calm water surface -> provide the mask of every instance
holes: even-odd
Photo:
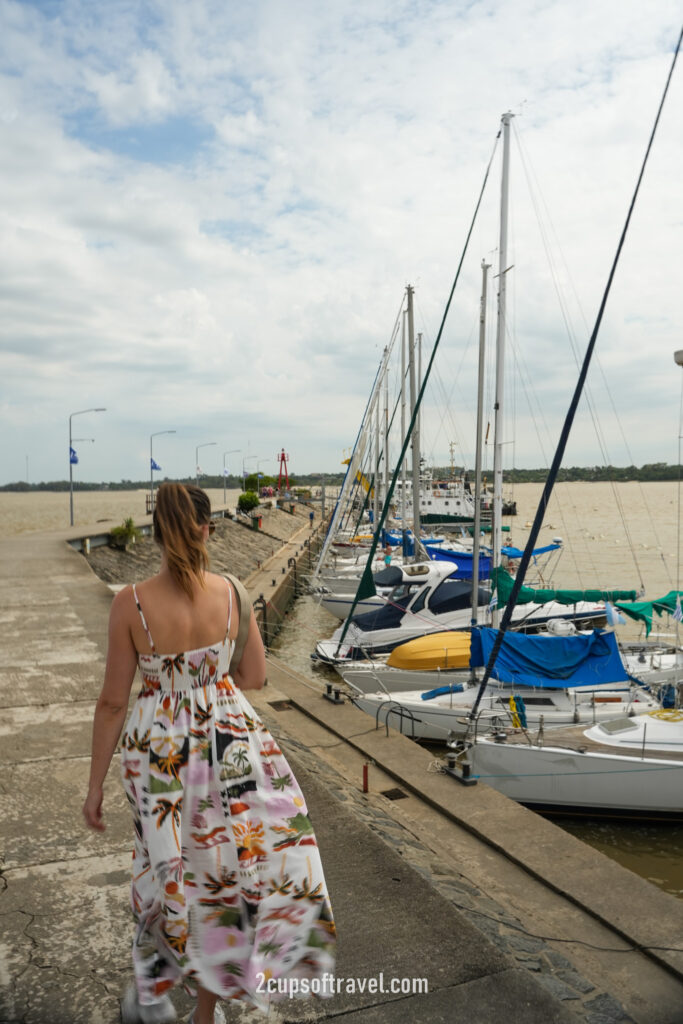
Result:
[[[36,492],[22,493],[0,492],[0,522],[5,535],[38,531],[67,529],[70,525],[69,492]],[[126,491],[86,491],[74,493],[74,525],[89,525],[99,522],[110,522],[121,523],[125,518],[132,517],[138,519],[145,516],[148,490]],[[223,504],[223,489],[207,489],[212,505],[218,506]],[[227,490],[227,502],[230,507],[235,507],[240,490]]]

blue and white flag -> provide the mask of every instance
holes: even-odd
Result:
[[[224,468],[222,472],[224,477],[228,477],[230,474],[229,470],[226,468]]]
[[[613,627],[618,624],[625,624],[626,620],[614,605],[610,601],[605,601],[605,610],[607,625]]]
[[[497,608],[498,602],[497,592],[493,592],[488,608],[489,612],[491,613]]]
[[[161,467],[152,457],[150,460],[151,466],[151,470],[154,471],[161,471]]]
[[[74,465],[78,464],[79,460],[76,451],[73,447],[70,447],[70,465]]]
[[[673,613],[673,618],[678,622],[683,621],[683,610],[681,606],[681,599],[679,594],[677,597],[675,609]]]

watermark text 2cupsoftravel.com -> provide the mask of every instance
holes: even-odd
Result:
[[[341,977],[326,973],[318,978],[267,978],[262,971],[256,975],[258,983],[257,992],[268,995],[286,995],[292,998],[314,995],[323,997],[339,994],[376,994],[409,995],[428,993],[428,978],[386,977],[383,971],[372,977]]]

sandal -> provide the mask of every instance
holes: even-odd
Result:
[[[223,1010],[220,1004],[216,1004],[214,1012],[214,1024],[227,1024],[225,1015]],[[187,1024],[194,1024],[194,1010],[187,1022]]]
[[[121,1018],[122,1024],[171,1024],[177,1020],[177,1015],[171,999],[167,996],[163,996],[152,1004],[142,1005],[139,1001],[136,984],[130,984],[121,1000]]]

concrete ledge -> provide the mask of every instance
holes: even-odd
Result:
[[[335,705],[316,695],[275,658],[269,657],[269,672],[296,707],[370,759],[395,780],[547,886],[568,899],[683,981],[683,907],[678,899],[658,889],[524,807],[517,805],[481,782],[472,787],[463,787],[446,775],[427,772],[432,756],[412,741],[391,729],[375,729],[372,719],[351,704]]]

